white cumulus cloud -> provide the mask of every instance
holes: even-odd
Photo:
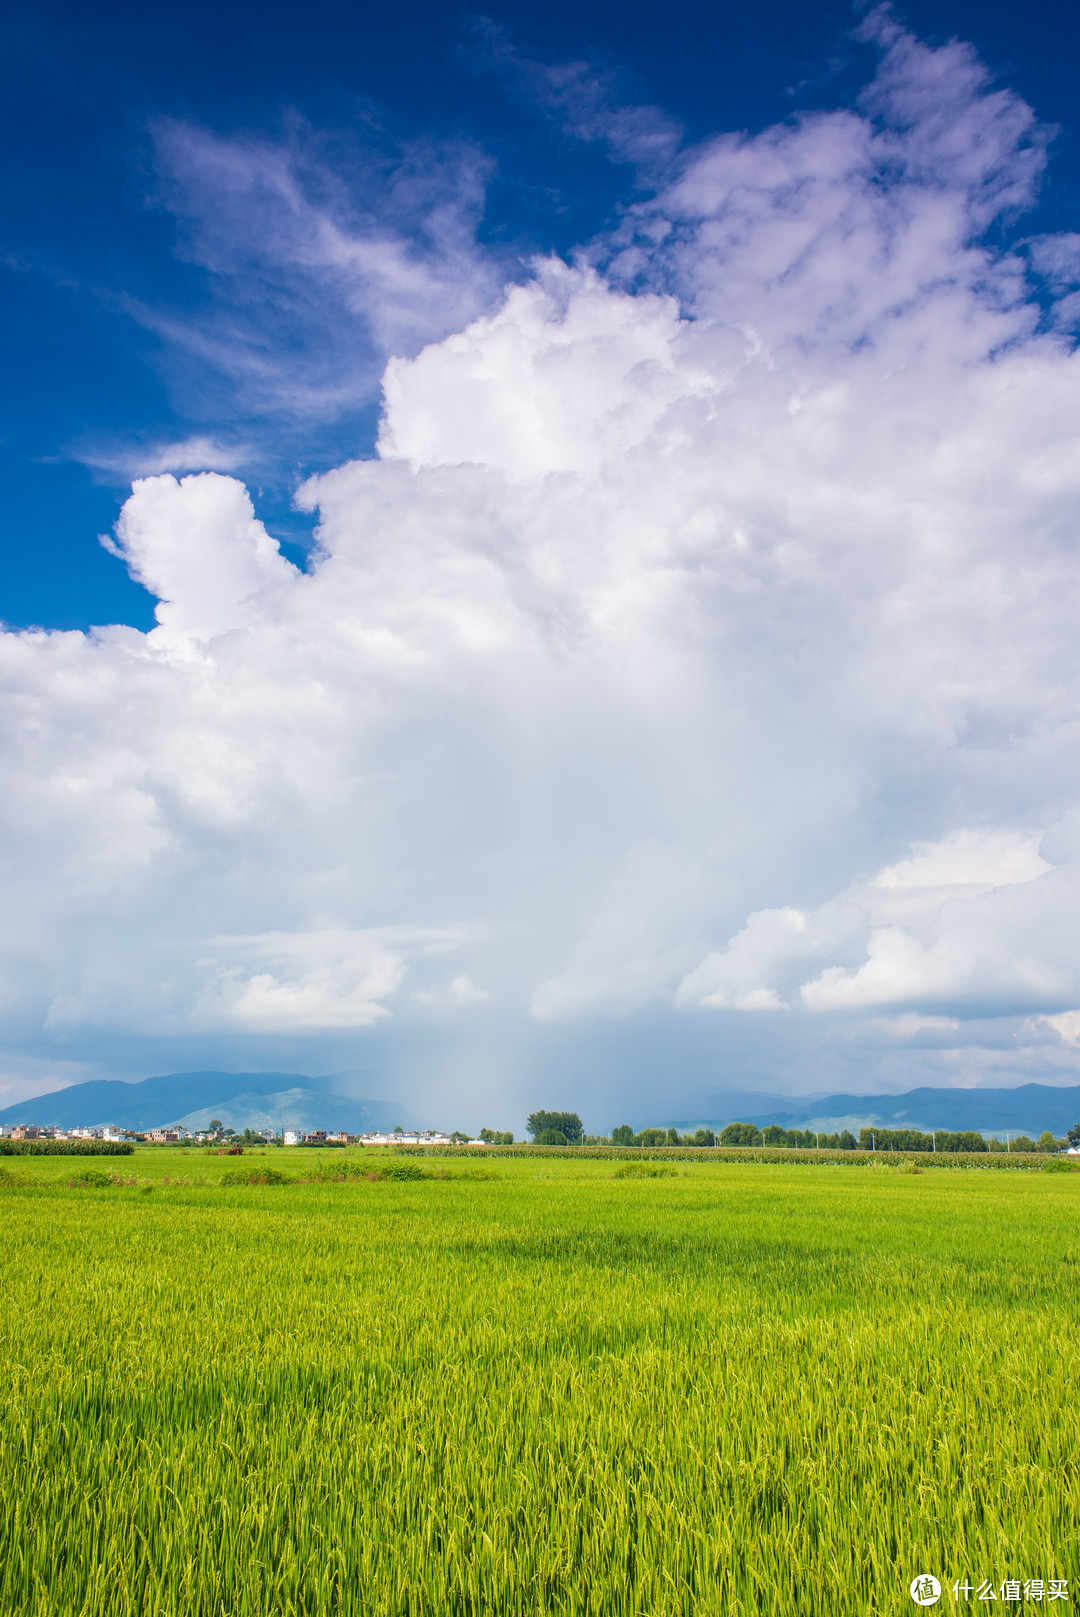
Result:
[[[0,636],[5,791],[0,830],[8,900],[1,928],[0,1021],[9,1049],[44,1062],[59,1043],[144,1069],[189,1050],[266,1063],[274,1037],[299,1061],[356,1064],[365,1049],[393,1081],[534,1086],[544,1071],[609,1089],[690,1071],[828,1089],[856,1063],[865,1085],[1074,1073],[1073,1007],[1080,1002],[1078,780],[1078,355],[1033,297],[1023,257],[987,243],[984,233],[1034,199],[1046,145],[1033,115],[960,45],[926,48],[877,15],[881,70],[858,106],[685,151],[658,192],[574,266],[545,262],[490,304],[491,266],[463,245],[461,298],[440,291],[446,260],[343,212],[294,155],[173,131],[170,159],[190,201],[194,249],[226,279],[246,263],[218,197],[271,209],[266,260],[345,301],[360,282],[378,288],[381,340],[398,346],[385,374],[379,453],[307,482],[298,499],[318,516],[318,548],[305,574],[284,560],[239,480],[216,471],[137,482],[116,529],[115,549],[159,600],[157,629]],[[1069,260],[1042,243],[1040,275]]]
[[[265,592],[288,587],[297,570],[281,556],[278,546],[255,517],[250,497],[242,485],[213,471],[183,477],[181,482],[169,473],[137,481],[121,515],[111,548],[127,565],[132,577],[158,598],[156,641],[174,646],[188,640],[207,640],[252,621],[264,607]]]

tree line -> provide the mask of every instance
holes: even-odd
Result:
[[[1067,1138],[1058,1139],[1047,1129],[1036,1141],[1022,1134],[1003,1141],[972,1131],[860,1128],[857,1139],[850,1129],[829,1133],[771,1125],[763,1126],[740,1122],[729,1123],[718,1133],[705,1126],[681,1135],[674,1127],[648,1127],[635,1131],[628,1123],[613,1127],[609,1136],[586,1134],[578,1113],[540,1110],[529,1115],[527,1127],[534,1144],[554,1146],[582,1144],[633,1147],[681,1147],[748,1146],[796,1149],[864,1150],[892,1152],[988,1152],[1009,1151],[1052,1153],[1062,1150],[1067,1144],[1080,1145],[1080,1123],[1070,1129]],[[513,1143],[513,1137],[483,1128],[480,1136],[494,1144]]]

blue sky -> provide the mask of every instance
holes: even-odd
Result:
[[[352,9],[318,6],[13,7],[5,20],[2,408],[0,429],[5,918],[0,933],[0,1092],[10,1099],[81,1078],[211,1066],[364,1071],[369,1088],[424,1106],[470,1096],[491,1125],[514,1126],[533,1104],[643,1109],[718,1086],[799,1093],[1076,1080],[1080,1059],[1077,569],[1080,277],[1079,24],[1074,9],[618,6]]]
[[[259,511],[301,555],[311,528],[291,507],[291,492],[304,476],[371,449],[377,417],[378,372],[344,404],[329,405],[301,427],[236,396],[210,355],[194,355],[174,330],[221,306],[224,289],[191,252],[153,137],[168,118],[226,135],[242,132],[276,140],[297,120],[345,166],[390,163],[403,142],[462,143],[483,155],[485,195],[477,232],[509,269],[534,252],[569,253],[608,227],[638,192],[633,164],[612,161],[602,141],[575,139],[524,72],[499,59],[492,32],[529,63],[591,65],[606,95],[662,108],[693,143],[721,129],[759,130],[798,111],[849,103],[865,75],[867,48],[851,41],[854,12],[847,4],[803,6],[773,0],[757,6],[643,5],[521,5],[478,12],[452,5],[363,6],[315,5],[12,5],[4,14],[3,205],[0,478],[4,566],[0,612],[8,624],[74,628],[115,620],[151,627],[153,603],[96,541],[113,523],[130,484],[123,474],[148,447],[217,435],[242,447],[235,469],[252,479]],[[1076,86],[1080,65],[1080,20],[1074,6],[954,3],[906,6],[902,14],[923,38],[962,37],[1057,130],[1053,165],[1026,231],[1074,226],[1080,200]],[[244,309],[248,337],[285,349],[317,339],[303,324],[262,319],[258,305]]]

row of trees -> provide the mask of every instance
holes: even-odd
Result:
[[[634,1147],[713,1147],[717,1145],[755,1145],[768,1144],[813,1146],[818,1138],[809,1131],[788,1131],[775,1127],[763,1131],[753,1124],[730,1123],[719,1136],[709,1127],[700,1127],[692,1133],[681,1134],[673,1127],[649,1127],[636,1131],[627,1123],[613,1128],[610,1135],[586,1135],[580,1117],[575,1113],[539,1111],[529,1115],[527,1126],[534,1143],[546,1145],[589,1144]],[[854,1149],[856,1139],[845,1131],[844,1136],[821,1136],[822,1144],[849,1144]]]
[[[636,1133],[629,1126],[624,1124],[612,1130],[609,1142],[614,1145],[641,1146],[665,1146],[710,1147],[717,1144],[717,1138],[713,1130],[701,1127],[692,1134],[680,1135],[675,1128],[646,1128]]]
[[[855,1149],[857,1141],[847,1130],[841,1134],[817,1135],[808,1130],[785,1130],[775,1125],[762,1129],[755,1125],[736,1122],[726,1126],[719,1135],[711,1128],[701,1126],[692,1133],[681,1134],[676,1128],[648,1127],[636,1132],[628,1123],[614,1128],[609,1136],[583,1136],[584,1143],[634,1147],[673,1147],[756,1146],[767,1145],[809,1149],[820,1143],[822,1147]]]
[[[1014,1136],[1004,1141],[986,1137],[975,1131],[952,1132],[940,1130],[929,1133],[908,1129],[899,1130],[862,1128],[859,1135],[859,1148],[884,1151],[927,1152],[936,1151],[957,1152],[1005,1152],[1009,1151],[1053,1153],[1065,1148],[1066,1140],[1057,1138],[1049,1131],[1043,1131],[1037,1141],[1025,1135]]]
[[[528,1117],[527,1126],[534,1143],[544,1145],[588,1144],[626,1146],[715,1146],[718,1140],[713,1130],[701,1127],[692,1134],[681,1135],[673,1128],[652,1127],[635,1132],[628,1123],[615,1127],[609,1136],[586,1135],[581,1119],[577,1113],[538,1111]]]
[[[633,1147],[681,1146],[686,1147],[741,1146],[918,1152],[992,1152],[1012,1150],[1052,1153],[1063,1149],[1067,1142],[1044,1130],[1037,1141],[1022,1134],[1004,1142],[973,1131],[921,1131],[914,1129],[861,1128],[857,1139],[850,1129],[829,1133],[737,1122],[729,1123],[718,1135],[707,1126],[683,1135],[673,1128],[649,1127],[636,1131],[627,1123],[612,1129],[610,1136],[586,1135],[577,1113],[538,1111],[529,1116],[527,1126],[534,1143],[543,1145],[600,1144]],[[481,1129],[481,1137],[495,1143],[513,1143],[513,1137]],[[1068,1144],[1080,1145],[1080,1123],[1068,1131]]]
[[[735,1122],[726,1126],[719,1136],[719,1143],[724,1146],[770,1146],[803,1149],[819,1147],[833,1149],[856,1149],[857,1141],[848,1129],[832,1134],[816,1133],[808,1129],[785,1129],[778,1125],[769,1125],[764,1128],[748,1123]]]

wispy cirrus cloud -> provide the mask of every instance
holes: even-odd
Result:
[[[86,442],[69,446],[68,452],[71,458],[98,471],[127,480],[168,472],[213,471],[231,472],[251,463],[256,452],[250,443],[224,443],[209,434],[196,434],[183,439],[116,444]]]
[[[499,255],[476,241],[492,163],[471,144],[420,139],[393,144],[372,128],[369,139],[334,138],[294,117],[278,138],[244,131],[225,133],[180,120],[159,120],[151,129],[157,176],[156,203],[177,221],[179,254],[206,276],[206,301],[195,310],[161,307],[127,299],[128,310],[205,378],[232,392],[234,413],[240,421],[262,415],[302,431],[316,429],[373,402],[387,356],[411,353],[465,323],[497,296],[506,274]]]
[[[643,183],[654,182],[669,166],[683,142],[682,123],[657,106],[636,98],[630,77],[623,69],[606,67],[585,58],[569,60],[548,60],[516,43],[509,28],[489,17],[474,18],[466,58],[474,70],[496,76],[516,98],[534,109],[569,140],[603,146],[614,162],[636,165]]]

